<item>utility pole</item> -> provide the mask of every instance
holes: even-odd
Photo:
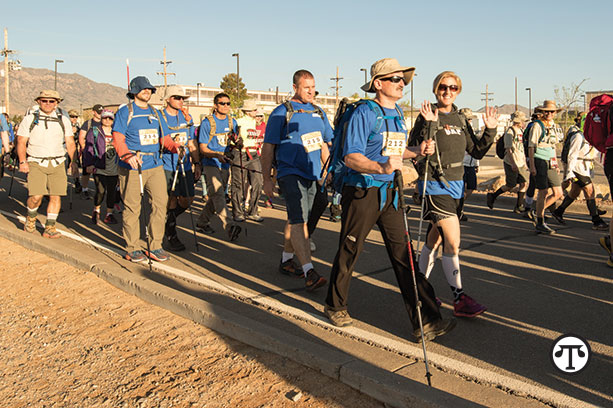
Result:
[[[487,112],[488,107],[488,103],[489,101],[493,101],[493,98],[489,98],[489,96],[495,94],[493,93],[488,91],[488,84],[486,84],[486,90],[483,94],[482,92],[481,94],[486,96],[480,100],[485,101],[485,108]]]
[[[529,117],[533,116],[532,115],[531,106],[531,88],[527,87],[529,88],[525,88],[529,93]]]
[[[414,106],[413,89],[413,85],[415,78],[417,75],[418,74],[414,74],[414,76],[411,82],[410,93],[411,103],[410,101],[411,107],[410,105],[411,124],[411,128],[413,128],[413,124],[414,120],[413,116]]]
[[[167,84],[167,76],[170,75],[175,75],[177,74],[171,72],[167,72],[167,66],[173,61],[168,61],[166,57],[166,47],[164,47],[163,52],[163,60],[159,63],[163,65],[163,72],[157,72],[158,75],[163,75],[164,77],[164,86],[166,92]]]
[[[515,77],[515,111],[519,110],[518,109],[518,105],[517,92],[517,77]]]
[[[336,101],[335,108],[338,107],[339,100],[339,89],[343,87],[339,85],[339,81],[345,78],[339,77],[339,68],[337,65],[336,73],[336,77],[330,78],[331,80],[335,81],[335,85],[330,88],[335,89]]]
[[[200,94],[199,89],[203,84],[199,82],[196,84],[197,88],[197,106],[201,105],[200,104],[199,102]]]
[[[2,49],[1,53],[4,57],[4,65],[5,87],[5,111],[9,116],[9,61],[8,59],[9,55],[13,54],[16,52],[8,49],[8,35],[7,28],[4,28],[4,49]]]

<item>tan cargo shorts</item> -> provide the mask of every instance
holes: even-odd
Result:
[[[42,195],[59,196],[66,196],[67,188],[67,176],[64,162],[63,162],[53,168],[51,162],[47,162],[47,167],[43,166],[35,162],[28,162],[29,168],[29,172],[27,178],[28,196],[38,196]]]

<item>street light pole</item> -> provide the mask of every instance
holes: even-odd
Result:
[[[239,71],[239,53],[235,53],[231,55],[234,56],[237,58],[237,62],[236,77],[237,75],[236,82],[236,102],[238,105],[239,93],[239,84],[240,80]]]
[[[586,107],[586,95],[584,94],[582,95],[583,101],[583,111],[585,112],[587,110]]]
[[[414,122],[413,116],[414,104],[413,89],[413,85],[415,78],[417,75],[418,74],[414,74],[413,78],[411,81],[410,95],[411,99],[410,113],[411,117],[411,128],[413,128],[413,120]]]
[[[359,70],[364,72],[365,82],[365,84],[368,80],[367,79],[367,70],[366,68],[362,68]],[[364,95],[366,99],[367,97],[367,93],[365,91]]]
[[[200,94],[199,91],[199,87],[202,86],[202,83],[199,82],[195,85],[197,85],[197,106],[201,105],[199,103],[199,98]]]
[[[57,90],[57,65],[58,63],[62,63],[65,61],[61,60],[55,59],[55,65],[54,86],[54,90]]]
[[[525,88],[529,93],[529,116],[531,117],[532,114],[531,109],[531,88]]]

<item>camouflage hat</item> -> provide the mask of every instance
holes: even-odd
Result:
[[[527,119],[526,115],[521,111],[516,111],[512,114],[511,115],[511,121],[514,123],[522,123],[526,121]]]
[[[55,99],[59,102],[58,103],[62,101],[63,100],[60,96],[58,92],[55,90],[42,90],[37,98],[35,98],[35,101],[38,101],[38,99],[45,98],[50,98]]]
[[[468,119],[476,118],[477,117],[470,108],[461,108],[458,112],[462,114]]]

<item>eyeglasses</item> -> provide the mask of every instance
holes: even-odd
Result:
[[[75,116],[71,115],[70,118],[78,118],[78,116]]]
[[[57,100],[55,99],[39,99],[40,102],[43,103],[49,104],[56,103],[57,103]]]
[[[185,99],[181,96],[172,96],[171,98],[175,100],[183,101]]]
[[[217,105],[224,106],[229,106],[232,104],[229,102],[217,102]]]
[[[102,120],[108,119],[109,120],[113,120],[113,118],[111,117],[103,117]]]
[[[399,76],[391,76],[393,77],[379,78],[382,81],[389,81],[393,83],[399,83],[400,81],[404,81],[404,78]]]
[[[438,89],[438,91],[444,92],[448,90],[452,92],[457,92],[459,89],[460,88],[456,85],[451,85],[439,84]]]

